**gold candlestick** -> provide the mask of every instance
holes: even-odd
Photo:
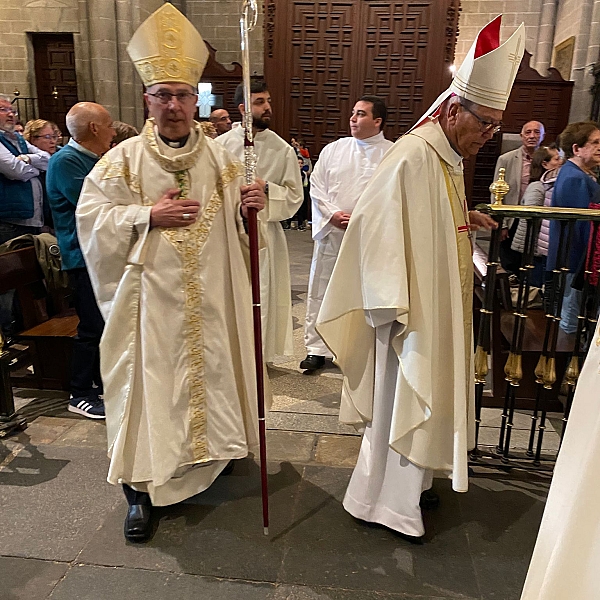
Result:
[[[503,202],[504,198],[510,190],[510,186],[505,180],[505,168],[499,168],[498,179],[490,185],[489,190],[494,196],[495,200],[492,205],[494,207],[498,207],[503,206]]]

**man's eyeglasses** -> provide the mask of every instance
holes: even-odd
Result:
[[[484,120],[471,109],[467,105],[460,102],[460,106],[466,110],[478,120],[481,133],[487,133],[491,132],[494,134],[498,133],[503,125],[502,121],[498,122],[493,122]]]
[[[58,140],[59,138],[59,136],[55,134],[48,134],[44,135],[37,135],[33,136],[35,140],[36,139],[40,139],[40,138],[48,140],[48,141],[53,140]]]
[[[161,104],[169,104],[175,97],[180,104],[185,104],[196,98],[196,94],[188,92],[180,92],[175,94],[168,92],[164,91],[160,91],[156,93],[148,93],[148,95],[152,96],[158,99]]]
[[[0,107],[0,113],[8,114],[12,113],[14,116],[18,116],[18,114],[17,110],[12,108],[6,107]]]

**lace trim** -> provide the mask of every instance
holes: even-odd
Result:
[[[190,152],[171,158],[166,156],[161,153],[156,137],[154,129],[154,119],[150,118],[146,122],[142,131],[141,135],[145,149],[158,161],[162,168],[168,172],[174,173],[191,169],[197,162],[200,154],[203,150],[206,144],[206,140],[199,122],[194,122],[193,129],[198,133],[198,138]]]
[[[189,359],[189,381],[190,391],[189,412],[192,441],[193,458],[195,462],[204,462],[209,460],[206,432],[206,395],[204,373],[204,351],[202,304],[203,291],[198,275],[200,254],[209,235],[215,217],[223,205],[225,186],[243,173],[241,163],[231,163],[222,170],[216,182],[215,190],[197,222],[186,228],[160,229],[162,233],[176,249],[182,259],[185,300],[186,343]],[[190,189],[190,177],[188,171],[178,171],[175,175],[182,199],[188,197]]]

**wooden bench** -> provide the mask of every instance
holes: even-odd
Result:
[[[492,380],[491,393],[484,394],[484,407],[503,407],[506,388],[504,368],[508,357],[514,324],[514,311],[507,272],[499,266],[497,271],[491,329],[491,351],[492,365],[491,372]],[[522,363],[523,377],[516,393],[516,407],[529,410],[533,408],[537,389],[534,372],[543,347],[546,324],[545,310],[539,309],[528,309],[522,353]],[[546,396],[552,410],[561,411],[562,407],[559,398],[559,389],[574,343],[574,337],[559,330],[556,358],[557,381],[553,388]],[[479,246],[475,244],[473,253],[474,281],[474,330],[477,337],[479,321],[479,310],[482,306],[485,291],[482,286],[487,272],[487,253]]]
[[[50,294],[46,288],[43,273],[38,262],[34,247],[29,247],[0,254],[0,294],[15,290],[21,313],[23,328],[15,337],[16,342],[6,350],[14,355],[11,361],[11,383],[16,386],[43,389],[53,389],[68,390],[70,383],[70,369],[73,341],[77,332],[78,318],[73,309],[66,309],[66,301],[63,293]],[[28,360],[32,365],[33,373],[23,373],[24,369],[19,369],[20,374],[15,373],[18,367],[23,367]]]

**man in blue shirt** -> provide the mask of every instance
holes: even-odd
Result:
[[[74,305],[80,321],[73,349],[71,385],[71,395],[68,410],[93,419],[104,419],[103,389],[100,374],[99,345],[104,326],[104,321],[98,308],[77,236],[75,211],[84,180],[101,156],[108,151],[115,134],[111,116],[103,106],[89,102],[81,102],[72,107],[66,117],[66,125],[72,137],[68,144],[50,160],[46,181],[48,199],[52,210],[56,235],[62,256],[62,269],[68,272],[71,285],[74,291]]]

